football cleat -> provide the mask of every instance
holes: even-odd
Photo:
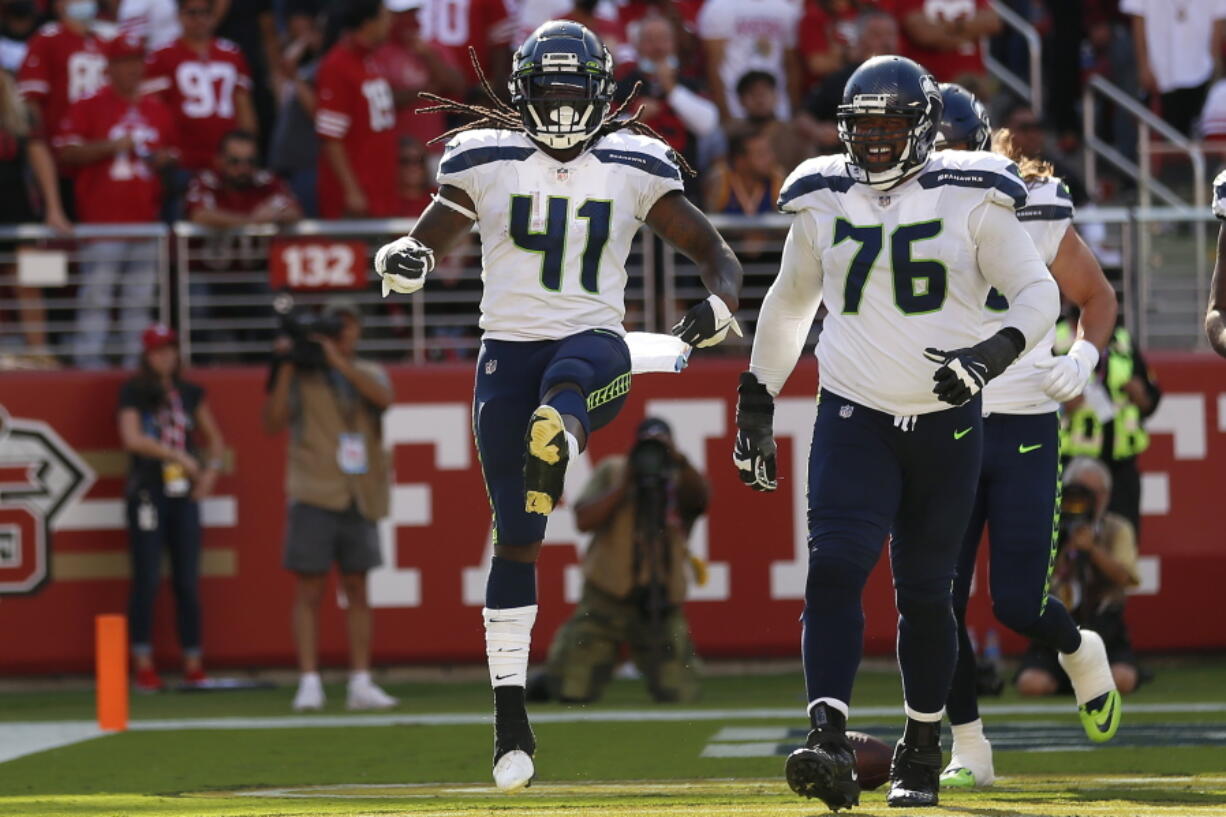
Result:
[[[508,716],[499,711],[495,720],[495,741],[493,775],[496,786],[500,791],[512,793],[530,786],[535,775],[533,758],[536,748],[536,741],[521,700],[515,714]]]
[[[805,746],[794,750],[785,761],[785,774],[789,787],[800,796],[821,799],[833,812],[858,805],[860,792],[854,750],[845,733],[845,718],[839,711],[830,709],[824,703],[816,705],[811,716],[814,728],[809,732]]]
[[[994,773],[991,769],[986,773],[977,774],[969,768],[952,758],[950,763],[941,774],[939,780],[941,788],[949,788],[968,789],[989,787],[995,782]]]
[[[1058,653],[1059,664],[1068,675],[1079,706],[1079,716],[1084,730],[1092,742],[1107,742],[1115,736],[1120,723],[1122,701],[1115,686],[1105,645],[1100,635],[1094,631],[1082,629],[1082,645],[1072,654]]]
[[[525,509],[528,513],[550,514],[556,507],[563,493],[565,473],[569,458],[569,448],[565,433],[565,427],[560,413],[553,406],[543,405],[535,410],[529,422],[526,434],[526,452],[524,469]]]
[[[887,804],[892,807],[917,807],[938,805],[942,756],[939,740],[939,724],[917,724],[911,722],[908,728],[918,725],[921,735],[914,745],[907,743],[906,737],[897,743],[890,771],[891,786],[887,798]]]

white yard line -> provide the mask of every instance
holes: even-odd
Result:
[[[488,713],[456,713],[410,714],[383,713],[360,715],[315,715],[137,720],[130,723],[131,731],[225,730],[364,727],[371,726],[440,726],[489,724],[493,718]],[[539,712],[532,716],[533,723],[669,722],[780,720],[803,721],[801,707],[783,708],[701,709],[665,709]],[[89,739],[104,734],[93,721],[61,721],[57,722],[0,722],[0,762]],[[1226,712],[1226,702],[1191,702],[1187,703],[1128,703],[1126,712],[1142,714],[1215,713]],[[1070,711],[1070,704],[991,704],[980,707],[983,715],[1067,715]],[[852,713],[855,718],[901,717],[900,706],[855,708]]]

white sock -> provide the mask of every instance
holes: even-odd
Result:
[[[846,720],[849,715],[849,706],[846,702],[836,699],[828,697],[823,697],[812,700],[808,705],[806,711],[810,715],[814,707],[820,703],[824,703],[831,708],[836,710],[842,713]]]
[[[1114,689],[1115,685],[1104,643],[1101,637],[1094,631],[1082,629],[1082,644],[1073,654],[1058,653],[1058,661],[1070,678],[1078,705],[1082,705],[1089,701]]]
[[[482,613],[484,621],[487,658],[492,686],[526,686],[532,628],[537,614],[537,604],[521,607],[497,609],[483,608]]]
[[[944,716],[944,708],[934,713],[922,713],[913,709],[904,702],[904,710],[907,717],[913,720],[921,722],[940,722]]]
[[[971,770],[977,786],[986,786],[994,783],[994,772],[991,745],[984,735],[982,719],[977,719],[969,723],[951,726],[953,744],[948,768],[965,768]]]
[[[371,684],[371,677],[369,671],[362,670],[364,671],[353,671],[350,673],[349,682],[350,686],[363,686]]]
[[[567,430],[564,432],[567,441],[570,459],[574,460],[580,455],[581,451],[578,441],[574,434]]]
[[[300,684],[305,684],[312,683],[317,685],[321,685],[321,679],[318,672],[305,672],[300,674]]]

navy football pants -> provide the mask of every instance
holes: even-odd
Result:
[[[981,400],[977,397],[964,406],[913,417],[914,425],[822,390],[810,454],[808,523],[810,552],[802,641],[808,700],[826,697],[849,702],[863,647],[862,590],[888,535],[892,534],[890,553],[899,616],[898,653],[907,705],[917,712],[936,713],[945,706],[957,652],[956,626],[951,603],[951,585],[972,502],[982,453]]]
[[[483,475],[494,514],[496,544],[529,545],[544,539],[547,516],[525,511],[523,475],[526,431],[529,419],[551,388],[562,383],[573,383],[580,388],[587,410],[579,418],[589,432],[611,422],[623,406],[630,387],[630,353],[623,338],[606,330],[591,330],[556,341],[483,341],[477,364],[473,424]]]
[[[1055,412],[1036,415],[992,414],[984,420],[984,455],[973,509],[963,541],[954,588],[954,608],[959,627],[959,656],[947,707],[951,723],[956,725],[977,720],[976,661],[965,626],[965,615],[979,545],[986,524],[989,535],[989,586],[995,617],[1005,626],[1062,652],[1072,652],[1081,644],[1077,626],[1059,599],[1048,597],[1048,585],[1055,555],[1055,530],[1060,498],[1059,419]]]

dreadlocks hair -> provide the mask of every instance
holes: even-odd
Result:
[[[437,104],[417,109],[414,113],[446,113],[470,116],[473,120],[428,140],[429,145],[446,141],[460,133],[490,127],[524,131],[522,119],[516,110],[497,96],[479,62],[475,48],[468,46],[470,59],[483,91],[490,102],[487,106],[454,100],[425,91],[418,93],[421,98]],[[631,91],[621,103],[611,106],[593,139],[597,139],[622,130],[653,138],[667,145],[667,141],[652,128],[639,120],[643,110],[641,104],[633,114],[623,118],[622,114],[637,96],[642,84],[637,80]],[[674,157],[683,174],[691,179],[698,174],[682,155],[674,152]]]
[[[1053,166],[1049,162],[1033,157],[1023,156],[1014,141],[1012,132],[1007,128],[999,128],[992,136],[991,145],[992,151],[1009,159],[1018,164],[1021,176],[1028,185],[1038,180],[1052,176],[1054,171]]]

